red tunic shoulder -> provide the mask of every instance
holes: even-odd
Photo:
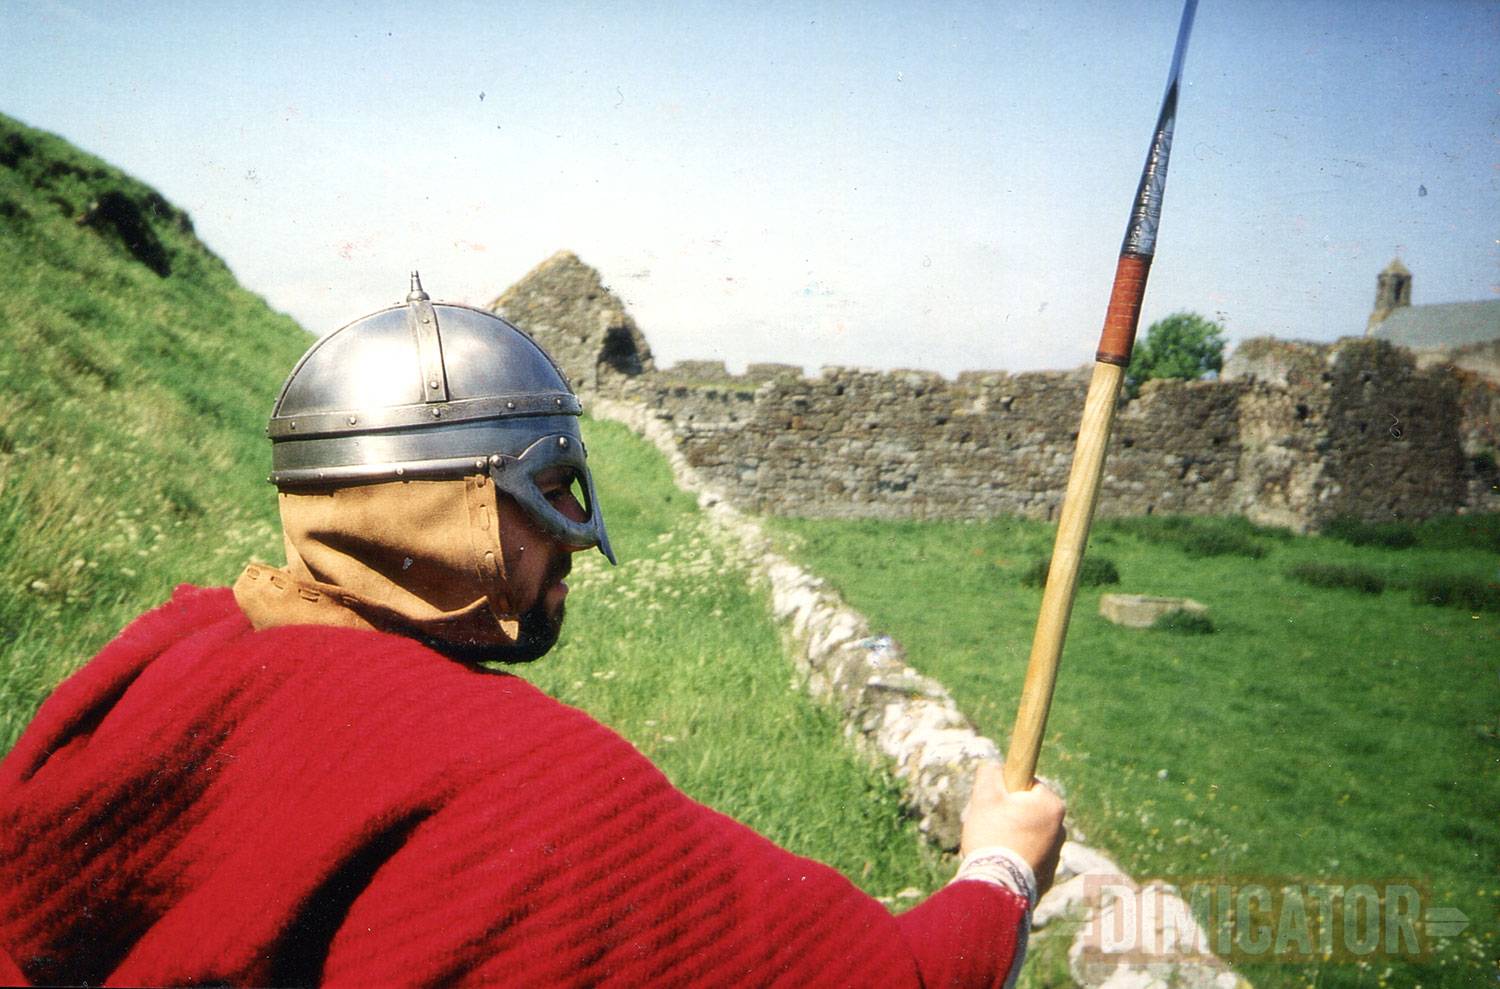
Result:
[[[898,918],[831,869],[794,855],[684,795],[622,737],[515,676],[453,661],[405,637],[312,625],[253,631],[226,589],[185,588],[136,622],[53,694],[0,770],[0,943],[30,980],[41,982],[331,984],[684,985],[998,985],[1005,979],[1025,904],[1006,891],[978,883],[956,884]]]

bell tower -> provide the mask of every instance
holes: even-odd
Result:
[[[1366,337],[1396,308],[1411,305],[1411,272],[1397,259],[1393,259],[1390,263],[1377,277],[1377,289],[1374,307],[1368,321],[1366,331]]]

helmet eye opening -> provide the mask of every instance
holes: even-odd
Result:
[[[593,509],[586,464],[586,451],[578,437],[555,434],[538,439],[511,461],[538,494],[543,502],[569,520],[583,524],[592,521]],[[566,510],[575,504],[583,510],[583,519],[574,520]]]
[[[569,465],[558,465],[541,470],[531,478],[543,498],[554,510],[576,522],[585,523],[591,521],[593,516],[593,507],[588,496],[588,489],[577,469]],[[578,510],[582,513],[581,518],[573,518],[573,512]]]
[[[577,548],[597,546],[608,559],[614,560],[597,506],[593,483],[586,464],[586,452],[580,438],[574,433],[559,432],[538,438],[518,455],[494,455],[489,458],[489,472],[499,490],[513,497],[541,527],[564,544]]]

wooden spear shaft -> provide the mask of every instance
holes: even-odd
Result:
[[[1033,780],[1053,694],[1083,558],[1103,476],[1105,456],[1125,369],[1129,363],[1154,250],[1174,126],[1182,66],[1197,0],[1186,0],[1164,98],[1125,234],[1081,422],[1019,706],[1005,762],[1005,782],[1008,790],[1028,789]]]

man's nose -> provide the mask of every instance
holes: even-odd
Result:
[[[573,493],[569,491],[554,507],[569,520],[577,523],[581,523],[587,520],[590,515]],[[590,546],[579,547],[563,544],[563,548],[570,553],[580,552],[594,547]]]

